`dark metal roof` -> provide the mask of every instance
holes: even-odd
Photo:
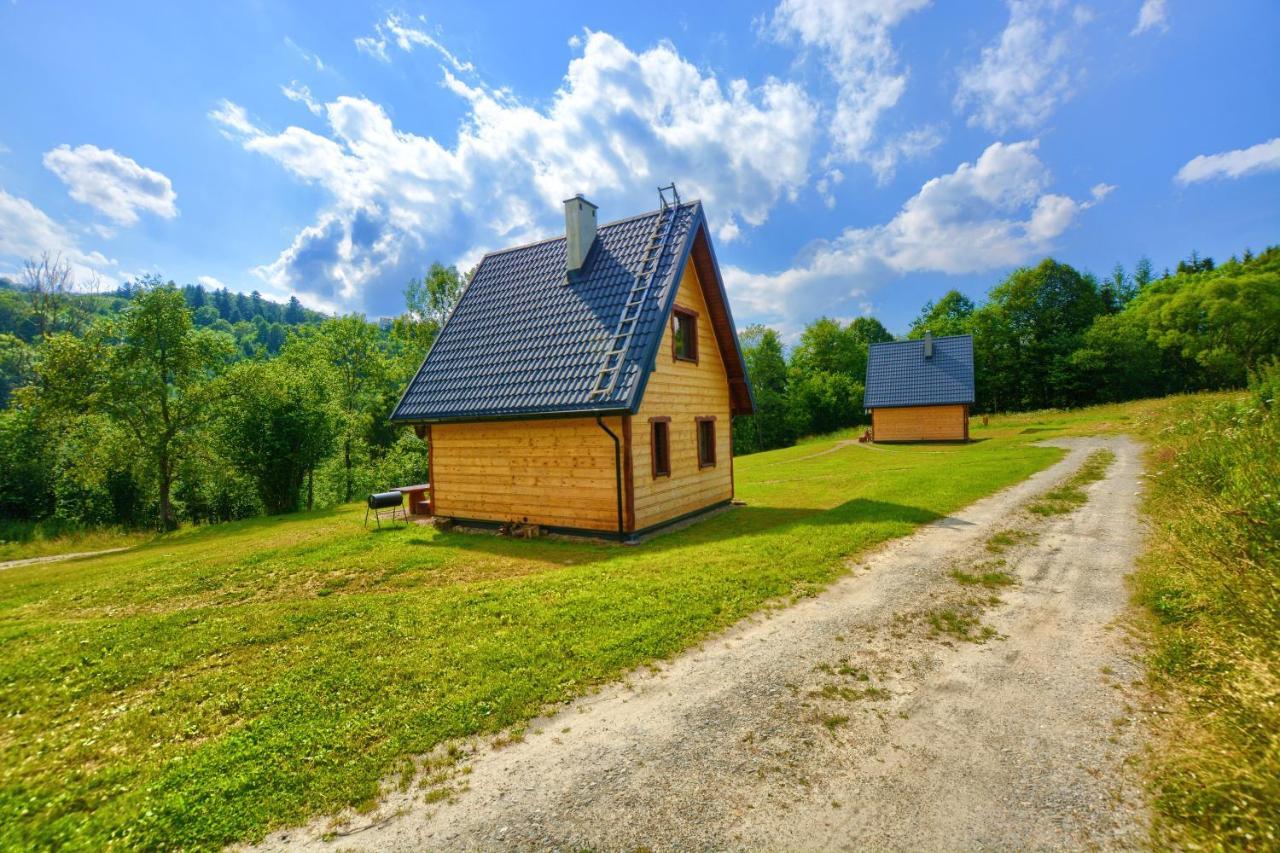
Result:
[[[562,237],[486,255],[392,415],[392,421],[423,422],[627,411],[638,409],[648,366],[652,365],[683,270],[697,237],[709,248],[701,204],[695,201],[676,206],[670,235],[660,256],[656,278],[641,309],[633,338],[614,388],[606,397],[590,397],[660,210],[601,226],[583,269],[566,281],[566,240]],[[717,271],[703,289],[717,288],[723,302],[723,287]],[[732,354],[743,364],[734,334]],[[745,386],[745,367],[741,367],[741,381]]]
[[[972,335],[933,337],[933,356],[929,360],[924,358],[924,341],[920,339],[871,344],[867,368],[864,408],[872,408],[973,403],[975,399]]]

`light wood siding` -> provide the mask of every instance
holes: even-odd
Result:
[[[431,432],[433,469],[431,475],[437,516],[503,522],[515,521],[553,526],[617,532],[617,502],[614,443],[591,417],[433,425]],[[603,419],[621,442],[623,435],[621,417]]]
[[[668,322],[638,414],[632,418],[635,529],[642,529],[732,498],[731,422],[728,380],[696,272],[691,263],[684,271],[675,305],[697,312],[697,364],[673,359],[671,322]],[[670,477],[653,478],[649,419],[654,417],[670,417]],[[714,467],[698,468],[696,417],[715,416],[717,462]]]
[[[966,435],[967,407],[961,404],[956,405],[891,408],[878,408],[873,410],[873,438],[877,441],[965,440]]]

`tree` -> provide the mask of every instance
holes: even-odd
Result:
[[[792,354],[791,367],[805,375],[819,373],[842,374],[852,377],[858,377],[860,365],[865,372],[865,353],[860,352],[863,343],[836,320],[823,316],[808,325],[801,334],[800,340]]]
[[[968,334],[971,330],[971,319],[975,309],[974,302],[957,290],[952,289],[936,302],[930,301],[926,303],[912,324],[907,337],[916,339],[923,338],[925,331],[930,331],[936,336],[946,336]]]
[[[1280,250],[1270,249],[1248,263],[1184,274],[1152,285],[1135,304],[1136,316],[1159,347],[1179,359],[1188,388],[1216,388],[1243,387],[1249,373],[1264,359],[1280,351]]]
[[[1136,288],[1121,264],[1117,263],[1109,277],[1104,280],[1099,291],[1103,303],[1104,311],[1109,314],[1115,314],[1124,308],[1136,294]]]
[[[1133,283],[1136,291],[1141,292],[1154,278],[1151,262],[1145,255],[1137,261],[1133,277]]]
[[[411,279],[407,284],[404,295],[409,317],[417,323],[433,323],[437,329],[442,327],[463,289],[463,278],[455,266],[447,267],[435,261],[422,279]]]
[[[230,370],[221,380],[224,387],[218,420],[218,432],[226,450],[225,456],[253,480],[267,514],[292,512],[299,509],[304,479],[308,481],[316,465],[333,450],[340,419],[330,397],[334,383],[319,370],[280,360],[261,362],[242,362]],[[308,488],[307,508],[311,508],[312,496]]]
[[[24,267],[24,286],[28,293],[40,340],[46,339],[56,331],[65,328],[74,328],[78,326],[78,310],[72,295],[76,285],[70,263],[59,254],[44,252],[38,260],[26,260]]]
[[[282,353],[296,364],[324,363],[333,369],[334,399],[342,414],[341,435],[344,476],[343,501],[350,501],[354,495],[353,452],[367,437],[374,422],[375,414],[384,404],[384,383],[388,374],[388,362],[380,346],[380,334],[377,327],[366,322],[363,315],[353,314],[325,321],[306,336],[294,337]]]
[[[159,493],[159,528],[169,530],[177,525],[170,497],[175,474],[193,431],[207,418],[211,380],[231,356],[221,335],[196,330],[181,292],[171,285],[147,287],[136,294],[121,318],[98,321],[81,340],[65,333],[52,336],[46,343],[37,372],[44,385],[44,398],[64,416],[99,413],[121,428],[133,442],[136,455],[151,471]]]
[[[779,336],[773,329],[753,324],[739,335],[752,387],[756,410],[753,416],[734,418],[734,452],[746,453],[786,446],[793,441],[787,402],[787,369]]]
[[[287,325],[300,325],[306,320],[305,312],[300,302],[296,296],[290,296],[288,303],[284,311],[283,322]]]
[[[811,374],[791,375],[789,382],[789,399],[790,427],[796,435],[820,434],[830,432],[863,420],[864,386],[846,375],[819,371]]]
[[[1161,351],[1148,336],[1146,328],[1133,312],[1123,311],[1119,313],[1099,316],[1083,336],[1080,347],[1071,353],[1068,359],[1072,376],[1070,391],[1078,404],[1115,402],[1166,393],[1164,386]]]
[[[1002,404],[1014,408],[1040,408],[1074,403],[1063,387],[1072,376],[1066,360],[1079,345],[1084,333],[1104,309],[1095,281],[1066,265],[1048,258],[1035,267],[1015,270],[1005,281],[992,290],[988,303],[974,315],[975,329],[981,329],[981,336],[975,336],[979,386],[1002,393]]]
[[[14,335],[0,332],[0,409],[6,408],[14,391],[19,388],[26,385],[32,380],[35,351],[33,347]]]

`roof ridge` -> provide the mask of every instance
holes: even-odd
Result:
[[[481,263],[485,258],[565,240],[566,236],[562,234],[554,237],[545,238],[490,251],[481,256]],[[619,225],[639,219],[657,215],[664,208],[658,208],[598,225],[597,231]],[[674,206],[678,209],[691,207],[702,204],[700,199],[693,199]]]
[[[883,341],[869,343],[871,347],[878,346],[899,345],[923,342],[923,338],[908,338],[903,340]],[[974,337],[972,333],[961,333],[963,334],[940,336],[935,336],[931,339],[935,341],[964,338],[968,338],[972,339]]]

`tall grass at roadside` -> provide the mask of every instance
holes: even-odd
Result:
[[[116,528],[86,528],[61,522],[55,518],[36,522],[4,519],[0,519],[0,562],[77,552],[88,552],[135,545],[155,537],[154,531],[129,531]]]
[[[1274,850],[1280,843],[1280,409],[1266,400],[1267,388],[1275,389],[1280,372],[1273,366],[1268,383],[1257,382],[1258,393],[1247,400],[1191,399],[1158,414],[1147,424],[1151,459],[1147,509],[1153,525],[1150,541],[1136,577],[1137,598],[1155,615],[1149,673],[1169,713],[1159,718],[1152,770],[1157,815],[1156,846]]]

